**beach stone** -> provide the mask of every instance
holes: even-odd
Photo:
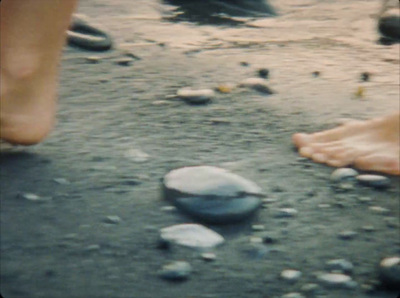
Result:
[[[306,283],[308,284],[304,284],[301,288],[301,292],[302,291],[306,293],[312,294],[316,292],[318,289],[319,291],[319,285],[314,283]]]
[[[296,292],[290,292],[292,293],[283,294],[285,295],[281,296],[283,298],[307,298],[300,293]]]
[[[262,79],[267,79],[269,76],[269,70],[265,68],[262,68],[258,70],[258,73],[259,77],[264,78]]]
[[[253,214],[261,205],[262,190],[255,183],[224,169],[210,166],[196,166],[176,169],[166,174],[163,179],[163,189],[164,197],[182,211],[195,218],[205,222],[223,224],[241,221]]]
[[[128,66],[132,64],[133,60],[132,58],[128,57],[122,57],[117,59],[116,58],[115,63],[121,66]]]
[[[338,235],[339,238],[344,240],[348,240],[352,239],[356,237],[358,233],[354,231],[348,230],[343,230],[345,231],[341,231]]]
[[[104,220],[105,223],[112,224],[117,224],[121,222],[121,218],[119,216],[113,215],[109,215],[111,216],[106,216],[106,218]]]
[[[265,79],[256,77],[258,78],[249,78],[244,80],[239,83],[239,87],[249,88],[265,94],[273,94],[274,92],[268,87],[266,82]]]
[[[354,267],[352,263],[344,259],[334,259],[327,262],[326,263],[327,268],[332,271],[334,270],[338,270],[343,273],[347,273],[348,274],[352,272]]]
[[[297,215],[298,213],[298,211],[296,209],[292,208],[281,208],[279,209],[278,209],[275,215],[275,217],[282,218],[293,217]]]
[[[368,203],[372,201],[372,198],[366,196],[362,196],[357,198],[359,202],[364,203]]]
[[[360,175],[356,176],[357,181],[361,184],[364,185],[380,189],[384,189],[389,187],[390,185],[390,179],[384,176],[378,175],[366,174],[364,175]]]
[[[285,280],[291,282],[296,282],[302,275],[302,273],[300,271],[291,269],[286,269],[281,272],[280,277]]]
[[[379,267],[379,276],[382,283],[384,285],[390,288],[400,290],[400,257],[394,256],[396,257],[389,257],[385,258],[380,262]]]
[[[50,197],[42,197],[38,195],[31,193],[22,193],[18,194],[18,197],[29,201],[36,202],[46,202],[52,200],[52,198]]]
[[[201,254],[202,259],[209,262],[214,261],[216,260],[216,256],[215,253],[207,252]]]
[[[340,168],[333,171],[330,177],[331,181],[336,182],[341,182],[350,180],[354,180],[358,173],[357,171],[351,168]]]
[[[71,183],[66,179],[64,178],[54,178],[53,181],[61,185],[67,185]]]
[[[182,88],[177,91],[177,96],[182,99],[186,102],[190,104],[205,104],[210,102],[215,95],[214,91],[211,89],[201,89],[195,90],[190,88],[184,87],[186,88]]]
[[[353,288],[354,286],[354,282],[350,276],[338,273],[322,273],[317,276],[317,279],[324,285],[328,287],[347,288]]]
[[[216,247],[224,242],[224,238],[217,233],[201,225],[195,224],[180,224],[167,227],[160,230],[160,239],[162,243],[175,243],[184,246],[201,249],[210,248]]]
[[[99,63],[102,59],[101,57],[97,56],[88,56],[87,58],[86,56],[86,61],[91,64],[95,64]]]
[[[183,261],[176,261],[163,266],[162,270],[158,274],[164,279],[174,281],[181,281],[186,280],[189,276],[192,270],[192,269],[191,265],[187,262]]]
[[[252,225],[252,227],[251,227],[253,231],[261,231],[265,230],[265,226],[260,224],[255,224],[257,225]]]
[[[390,213],[390,210],[386,208],[379,206],[373,206],[369,207],[369,210],[373,211],[374,213],[386,215]]]
[[[366,226],[362,226],[362,230],[366,232],[374,232],[376,230],[374,226],[370,225],[364,225]]]

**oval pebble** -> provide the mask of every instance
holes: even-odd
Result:
[[[240,176],[220,168],[209,166],[196,166],[176,169],[168,173],[163,177],[163,187],[164,197],[175,205],[180,210],[195,218],[206,222],[223,224],[235,222],[243,220],[252,214],[260,207],[262,194],[261,188],[254,183]]]
[[[364,174],[366,175],[358,175],[356,178],[357,180],[360,184],[376,188],[381,188],[379,189],[388,188],[390,185],[390,179],[384,176],[378,175]]]
[[[328,269],[331,270],[338,270],[344,273],[350,273],[352,272],[354,267],[352,263],[344,259],[333,259],[335,260],[331,260],[326,263]]]
[[[331,287],[342,287],[346,288],[351,287],[353,286],[353,282],[350,276],[342,274],[336,273],[324,273],[317,276],[317,279],[326,286]]]
[[[358,172],[355,170],[351,168],[340,168],[333,171],[330,177],[331,181],[336,182],[341,182],[353,179],[358,175]]]
[[[261,78],[249,78],[244,80],[239,83],[239,87],[250,88],[265,94],[273,94],[274,92],[268,87],[266,82],[265,79]]]
[[[287,270],[283,270],[280,275],[282,279],[292,282],[294,282],[298,280],[301,277],[302,273],[300,271],[291,269],[285,269]]]
[[[379,276],[382,283],[387,287],[395,289],[400,290],[400,257],[395,256],[397,257],[389,257],[385,258],[380,262],[379,267]]]
[[[172,242],[181,245],[193,248],[211,248],[219,245],[224,242],[224,238],[217,233],[201,225],[195,224],[181,224],[179,225],[175,225],[161,229],[160,234],[160,239],[165,243],[170,243]]]
[[[280,297],[282,298],[304,298],[306,297],[301,294],[302,293],[295,292],[291,292],[291,293],[284,294],[284,295]]]
[[[200,89],[196,90],[188,88],[182,88],[177,91],[177,96],[182,99],[191,104],[205,104],[211,101],[215,94],[213,90],[209,89]]]
[[[163,267],[159,274],[163,278],[169,280],[177,281],[181,281],[187,279],[191,273],[192,269],[191,265],[187,262],[183,261],[176,261],[163,266]]]

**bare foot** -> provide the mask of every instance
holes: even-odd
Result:
[[[292,139],[299,151],[300,155],[311,159],[316,162],[326,164],[335,167],[353,166],[362,170],[375,171],[389,174],[400,175],[400,112],[380,118],[377,118],[365,121],[352,121],[336,128],[311,134],[298,133],[293,135]]]
[[[55,116],[58,78],[58,69],[61,51],[65,41],[65,34],[70,22],[70,18],[77,0],[41,0],[39,6],[36,0],[15,0],[13,1],[3,1],[0,7],[1,16],[0,20],[1,36],[0,45],[1,63],[0,67],[1,75],[0,102],[1,106],[0,115],[0,139],[13,144],[29,145],[40,142],[52,129]]]

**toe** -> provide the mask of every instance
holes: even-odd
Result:
[[[357,158],[354,162],[354,166],[360,169],[364,170],[381,172],[389,174],[400,175],[400,162],[398,158],[393,158],[392,156],[373,154],[369,155]]]
[[[310,141],[310,136],[308,134],[302,133],[297,133],[292,136],[292,140],[296,147],[300,148],[306,146]]]
[[[304,157],[311,158],[314,152],[313,152],[312,148],[308,147],[301,147],[299,151],[299,154]]]

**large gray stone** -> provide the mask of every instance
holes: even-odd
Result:
[[[224,169],[210,166],[195,166],[176,169],[171,171],[164,176],[163,183],[163,193],[165,198],[173,203],[177,208],[199,220],[211,223],[216,223],[223,224],[235,222],[245,219],[256,211],[261,205],[262,190],[255,183]]]

